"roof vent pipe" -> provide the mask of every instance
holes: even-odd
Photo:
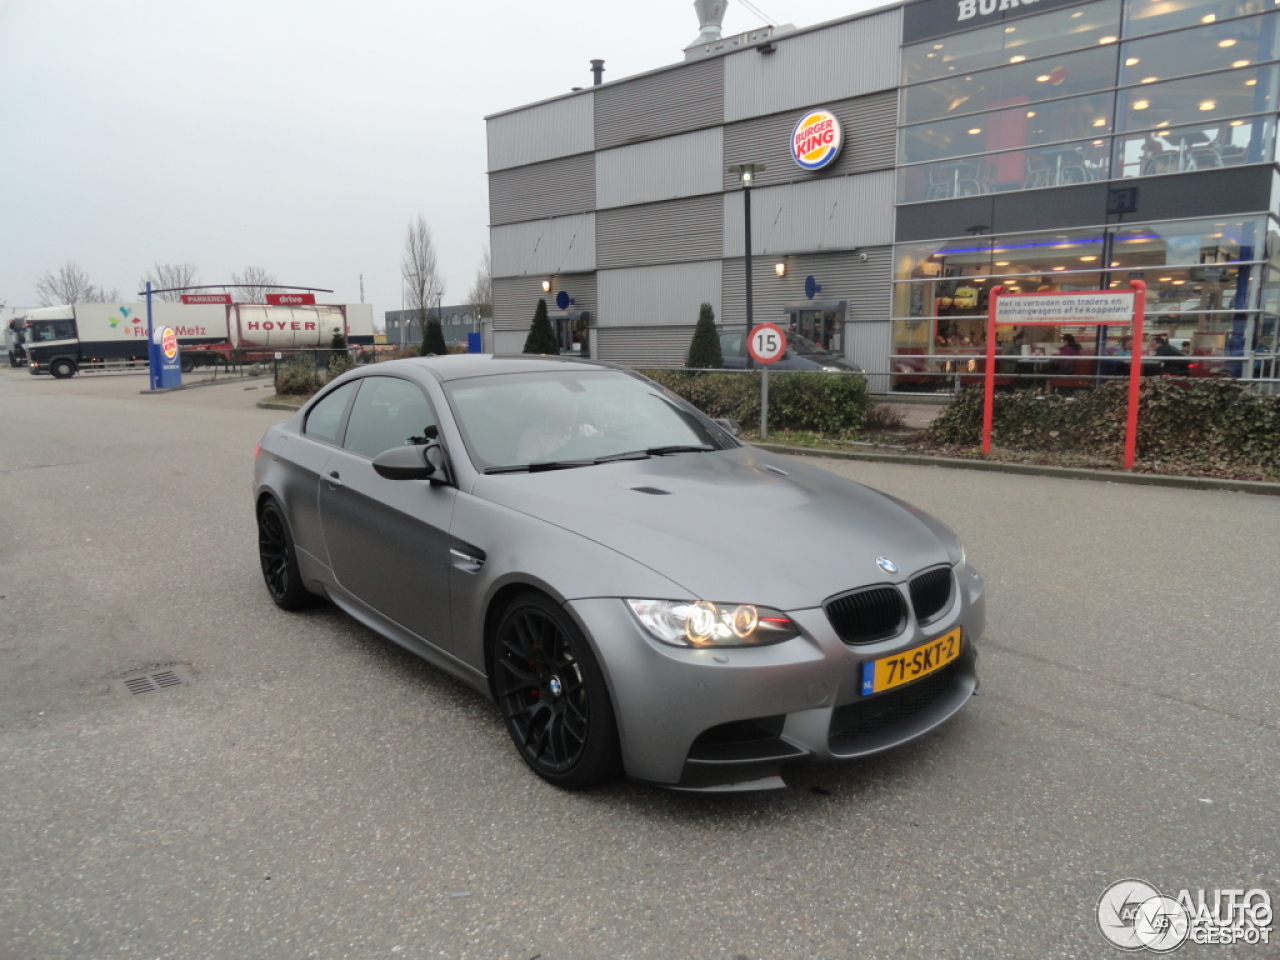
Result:
[[[591,59],[591,67],[594,78],[594,85],[601,85],[603,81],[602,77],[604,70],[604,59]]]
[[[697,46],[717,42],[722,38],[722,25],[728,0],[694,0],[695,11],[699,19],[701,32],[690,46]]]

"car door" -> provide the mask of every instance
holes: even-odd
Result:
[[[397,445],[426,444],[428,428],[437,425],[435,415],[423,389],[409,380],[386,376],[364,377],[350,410],[341,449],[332,452],[320,476],[320,515],[330,564],[339,587],[357,601],[404,628],[423,641],[446,651],[453,647],[450,630],[448,536],[456,494],[454,486],[421,480],[389,480],[377,474],[371,462],[378,454]]]

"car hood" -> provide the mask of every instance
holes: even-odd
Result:
[[[946,528],[928,516],[888,496],[809,465],[747,447],[726,451],[681,454],[555,471],[478,477],[473,494],[571,531],[614,550],[654,570],[689,590],[689,598],[723,602],[747,602],[790,610],[817,606],[830,596],[873,582],[902,582],[921,568],[957,559],[944,542]],[[879,556],[895,562],[900,573],[890,576],[877,566]],[[618,584],[619,595],[626,595],[626,583]]]

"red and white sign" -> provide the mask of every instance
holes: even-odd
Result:
[[[200,294],[181,294],[181,302],[185,304],[221,304],[228,305],[232,303],[231,295],[228,293],[202,293]]]
[[[270,305],[289,306],[312,305],[316,303],[315,295],[311,293],[278,293],[266,295],[266,303]]]
[[[841,126],[837,117],[829,111],[820,109],[808,112],[799,121],[793,131],[791,141],[791,153],[794,160],[801,168],[812,171],[822,169],[833,163],[840,153],[843,141]]]
[[[1132,323],[1134,318],[1136,290],[1099,290],[1068,293],[1051,292],[1047,293],[1003,294],[996,300],[995,324],[1000,325],[1080,325],[1095,324],[1116,325]]]
[[[787,342],[786,335],[782,329],[773,324],[760,324],[753,328],[748,339],[748,352],[755,361],[762,364],[771,364],[784,357]]]
[[[169,327],[165,327],[162,334],[161,347],[166,358],[171,361],[177,356],[178,350],[178,342],[177,337],[173,329]]]

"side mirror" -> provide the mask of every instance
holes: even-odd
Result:
[[[439,465],[431,460],[433,452],[438,452],[437,456],[443,457],[443,450],[437,442],[425,446],[419,445],[410,445],[394,447],[385,451],[374,458],[372,464],[376,472],[382,477],[393,480],[416,480],[427,479],[434,483],[445,483],[449,482],[447,469],[442,461]]]
[[[741,435],[741,425],[739,421],[733,419],[715,418],[713,421],[732,436],[737,437]]]

